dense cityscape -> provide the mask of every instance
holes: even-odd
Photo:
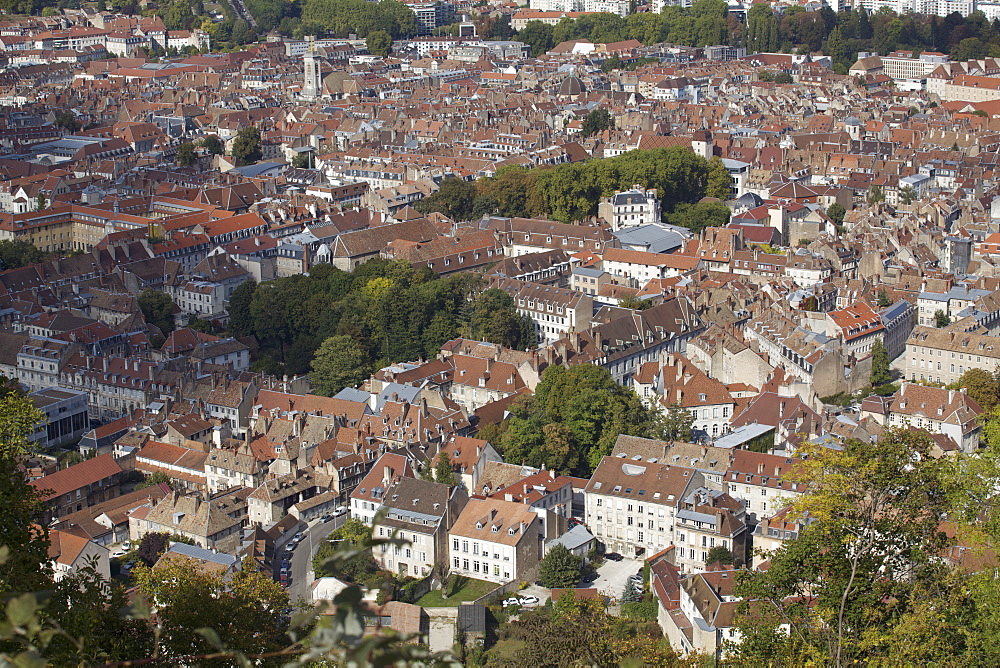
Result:
[[[440,665],[499,666],[999,665],[1000,443],[1000,3],[971,0],[858,1],[616,0],[445,1],[279,0],[0,0],[0,548],[0,664],[30,666]]]

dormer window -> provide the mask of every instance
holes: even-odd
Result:
[[[509,529],[509,535],[513,536],[516,535],[516,529],[512,527],[512,528]]]
[[[481,530],[483,528],[483,524],[481,522],[477,522],[476,527],[476,528]]]
[[[497,525],[493,525],[492,528],[492,532],[494,533],[498,533],[499,531],[499,526]]]

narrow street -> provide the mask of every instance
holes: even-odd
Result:
[[[346,514],[339,517],[334,517],[330,522],[312,521],[304,532],[305,537],[297,546],[291,558],[290,579],[288,591],[291,602],[296,603],[299,599],[310,600],[310,588],[315,578],[312,569],[312,558],[331,532],[342,526],[349,516]],[[275,573],[280,572],[280,565],[283,557],[280,553],[275,560]]]

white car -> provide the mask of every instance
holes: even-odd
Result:
[[[126,552],[120,549],[118,549],[110,553],[110,558],[115,559],[119,559],[123,558],[126,554]]]
[[[530,605],[534,605],[539,603],[539,598],[535,596],[531,595],[519,597],[519,602],[521,606]]]
[[[509,606],[516,606],[521,604],[520,600],[516,597],[511,597],[505,600],[504,600],[502,604],[505,608]]]
[[[338,506],[334,511],[333,515],[335,516],[333,517],[338,517],[344,515],[348,512],[347,508],[343,506]]]
[[[127,552],[131,551],[132,547],[130,541],[125,541],[120,545],[120,549],[126,552]]]

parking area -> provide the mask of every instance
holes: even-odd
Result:
[[[628,577],[642,571],[643,561],[626,558],[618,562],[607,560],[597,569],[598,577],[596,581],[590,584],[582,584],[583,587],[595,588],[601,593],[615,600],[621,599]]]

